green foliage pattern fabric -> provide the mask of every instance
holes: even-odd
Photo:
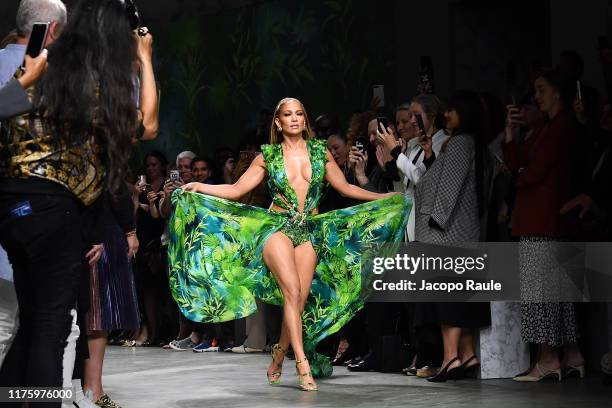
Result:
[[[282,305],[283,296],[275,280],[263,261],[262,254],[267,239],[293,218],[300,216],[308,230],[318,261],[307,305],[302,316],[305,352],[310,361],[314,377],[331,376],[332,368],[328,358],[315,352],[316,345],[324,338],[338,331],[363,306],[362,285],[372,278],[371,272],[362,266],[362,259],[375,252],[381,243],[400,243],[411,205],[407,197],[399,195],[318,215],[308,215],[317,205],[322,191],[325,169],[325,143],[320,141],[308,141],[308,147],[312,170],[312,178],[303,213],[299,211],[296,195],[286,179],[281,145],[267,145],[262,148],[269,177],[269,187],[276,203],[289,212],[281,213],[201,194],[178,190],[172,197],[174,211],[169,223],[170,236],[169,253],[171,291],[182,313],[190,320],[202,322],[222,322],[246,317],[256,311],[255,297],[267,303]]]

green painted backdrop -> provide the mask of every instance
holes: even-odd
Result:
[[[374,7],[372,2],[323,0],[303,2],[268,1],[211,15],[196,16],[158,28],[155,39],[156,71],[162,94],[160,113],[161,132],[157,140],[142,144],[137,150],[135,161],[139,162],[144,153],[154,148],[164,151],[171,160],[180,151],[190,149],[203,154],[212,154],[215,148],[228,146],[236,148],[248,129],[255,126],[260,108],[273,109],[278,100],[286,96],[295,96],[304,102],[312,120],[321,113],[330,112],[338,114],[345,128],[352,111],[369,106],[373,84],[394,84],[394,31],[391,8]],[[388,85],[385,90],[388,102],[394,99],[393,89]]]

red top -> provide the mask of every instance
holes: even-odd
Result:
[[[505,163],[514,174],[518,173],[516,184],[517,192],[515,206],[512,216],[512,234],[516,236],[538,236],[558,238],[568,237],[572,230],[572,215],[559,215],[560,208],[572,198],[572,182],[571,167],[572,155],[575,151],[577,139],[574,119],[570,112],[561,109],[558,114],[536,131],[522,144],[511,143],[502,143]]]

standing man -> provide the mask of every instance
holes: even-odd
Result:
[[[18,37],[16,43],[7,45],[4,49],[0,50],[0,87],[4,85],[11,80],[24,60],[25,52],[34,22],[50,22],[49,31],[45,47],[53,43],[59,36],[67,21],[67,13],[65,5],[59,0],[22,0],[18,9],[16,19]],[[14,274],[6,256],[6,252],[0,248],[0,367],[11,344],[18,327],[17,317],[18,313],[17,300],[12,279]]]
[[[67,20],[67,13],[66,8],[61,0],[22,0],[19,6],[16,19],[18,39],[16,43],[7,45],[4,49],[0,50],[0,87],[12,78],[23,61],[27,44],[29,40],[33,24],[37,22],[50,22],[49,30],[45,46],[47,47],[55,41],[60,35]]]

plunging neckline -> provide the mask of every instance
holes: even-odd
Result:
[[[301,212],[300,209],[299,200],[297,194],[295,190],[289,181],[286,166],[283,144],[279,143],[280,150],[283,168],[282,173],[284,180],[290,191],[292,195],[294,210],[297,213],[302,213],[307,210],[307,206],[310,195],[310,190],[312,186],[312,182],[314,175],[314,170],[312,164],[312,158],[311,153],[310,140],[305,140],[309,164],[311,172],[311,176],[306,194],[304,201],[304,205]]]

